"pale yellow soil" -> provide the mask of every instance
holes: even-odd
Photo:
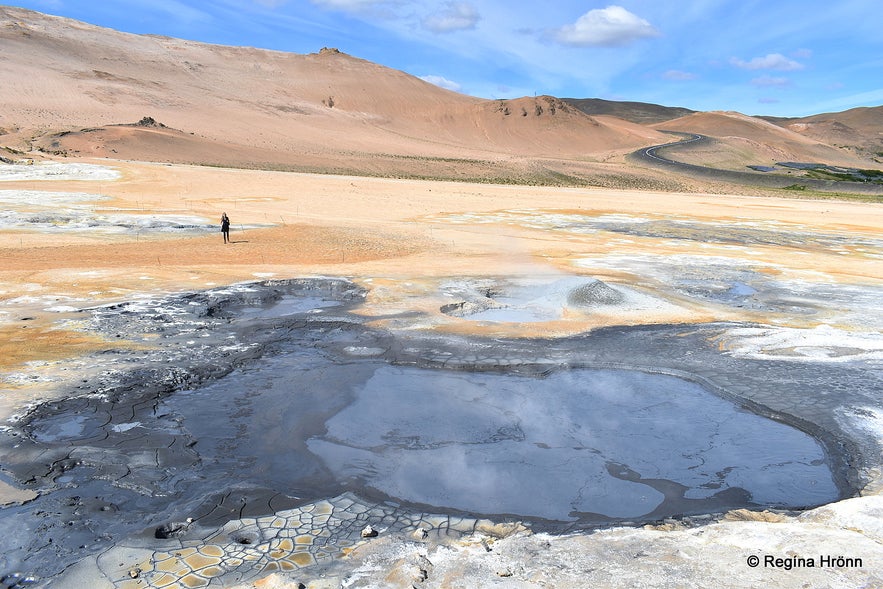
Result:
[[[780,279],[883,285],[879,253],[852,248],[841,252],[815,245],[737,245],[692,239],[678,240],[600,232],[577,234],[511,222],[487,222],[490,214],[502,211],[550,211],[591,216],[610,215],[703,223],[714,238],[716,224],[755,223],[762,228],[779,226],[804,232],[879,239],[883,232],[883,208],[874,204],[712,194],[598,189],[511,186],[301,174],[94,160],[118,168],[124,176],[118,181],[33,181],[0,183],[0,189],[92,193],[113,197],[96,203],[96,212],[126,212],[142,215],[176,214],[202,217],[215,224],[224,210],[232,217],[232,243],[224,245],[219,232],[189,237],[144,233],[124,234],[0,231],[0,414],[4,419],[35,402],[58,395],[58,385],[88,377],[89,367],[77,362],[91,352],[136,345],[125,341],[109,341],[82,329],[82,314],[65,311],[155,294],[211,288],[242,281],[315,275],[348,277],[368,288],[368,299],[359,312],[395,328],[394,320],[383,319],[399,311],[421,311],[423,316],[404,327],[446,332],[512,336],[551,336],[575,333],[605,325],[670,322],[689,323],[724,320],[768,322],[785,319],[787,325],[813,327],[814,318],[776,317],[687,298],[627,267],[579,265],[580,260],[646,256],[690,255],[752,260],[760,271]],[[442,293],[443,284],[465,278],[554,279],[581,274],[640,291],[671,304],[635,312],[611,314],[568,312],[556,321],[530,324],[485,323],[444,315],[439,308],[452,300]],[[0,479],[0,505],[31,500],[33,494]],[[289,581],[270,576],[263,583],[289,587]],[[469,214],[454,223],[451,216]]]
[[[372,282],[366,314],[379,314],[401,306],[437,313],[439,280],[467,276],[536,276],[590,273],[573,265],[573,260],[589,256],[686,253],[681,243],[655,238],[614,239],[606,232],[582,235],[533,230],[512,224],[450,223],[445,215],[522,209],[563,211],[593,215],[614,213],[661,219],[696,220],[705,222],[772,221],[799,224],[812,231],[879,236],[883,227],[883,207],[870,204],[735,196],[592,189],[485,185],[191,167],[101,160],[119,169],[124,177],[116,182],[64,181],[3,182],[3,190],[26,189],[96,193],[113,197],[97,206],[148,215],[170,213],[203,216],[213,224],[225,210],[232,219],[232,244],[223,244],[219,233],[184,238],[142,234],[101,235],[10,232],[0,233],[0,302],[5,312],[0,365],[7,367],[35,358],[56,358],[101,348],[105,344],[92,337],[57,329],[40,307],[9,302],[21,296],[58,297],[58,303],[80,307],[131,297],[134,293],[190,290],[271,276],[334,275]],[[750,258],[770,265],[766,271],[805,278],[823,274],[825,280],[876,281],[883,279],[879,260],[865,255],[843,255],[777,246],[751,246]],[[630,323],[740,318],[684,302],[684,310],[626,319]],[[619,318],[568,317],[536,329],[562,333],[623,321]],[[437,329],[531,333],[529,326],[484,328],[469,322],[447,317]],[[607,268],[590,274],[609,281],[640,286],[643,278]],[[707,244],[700,255],[730,255],[728,246]],[[37,320],[21,322],[28,315]]]

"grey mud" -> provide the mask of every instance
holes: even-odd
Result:
[[[346,280],[304,279],[265,282],[84,310],[90,328],[110,338],[145,344],[144,348],[110,349],[91,358],[93,370],[61,400],[34,406],[1,433],[2,477],[37,493],[35,500],[1,509],[0,576],[8,587],[31,585],[75,586],[78,575],[99,575],[111,587],[195,587],[249,581],[271,572],[335,565],[335,560],[375,530],[441,540],[501,525],[557,532],[720,512],[739,507],[803,509],[856,494],[880,459],[873,436],[841,418],[850,408],[874,405],[880,379],[857,364],[804,364],[736,357],[719,351],[712,342],[732,324],[670,325],[607,328],[556,340],[470,337],[378,328],[352,310],[364,301],[365,291]]]

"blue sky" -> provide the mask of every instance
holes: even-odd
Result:
[[[539,0],[212,0],[17,0],[11,4],[134,33],[150,33],[229,45],[244,45],[306,54],[327,46],[411,74],[456,91],[488,99],[548,94],[560,97],[642,101],[701,110],[733,110],[748,114],[800,116],[883,104],[883,44],[881,0],[611,0],[605,1]]]

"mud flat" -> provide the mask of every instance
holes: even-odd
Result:
[[[70,209],[108,205],[146,216],[162,211],[203,220],[171,237],[164,225],[145,226],[136,250],[127,251],[133,236],[96,227],[72,233],[37,222],[6,228],[1,328],[38,360],[3,364],[5,421],[0,442],[4,536],[0,541],[0,578],[7,587],[292,587],[583,586],[589,585],[876,586],[881,558],[881,328],[875,311],[881,290],[879,212],[866,205],[791,202],[766,199],[684,197],[678,206],[634,193],[493,187],[205,170],[130,164],[118,180],[70,180],[74,184],[9,183],[9,191],[34,190]],[[247,226],[227,249],[207,230],[220,207]],[[42,239],[40,270],[23,266],[37,252],[24,241]],[[297,226],[266,229],[272,208]],[[387,198],[410,196],[408,212],[380,206]],[[55,343],[77,337],[76,353],[60,354]],[[347,245],[343,255],[327,256],[329,242]]]
[[[731,326],[611,328],[555,341],[408,334],[372,328],[348,310],[363,302],[365,291],[349,281],[316,279],[259,283],[83,311],[91,329],[126,340],[154,339],[151,349],[94,357],[104,376],[78,386],[58,401],[38,405],[5,429],[2,446],[4,470],[39,496],[3,514],[12,533],[3,538],[6,566],[25,575],[76,587],[85,575],[108,586],[130,587],[134,570],[145,586],[161,586],[173,574],[183,584],[256,580],[269,571],[331,566],[346,552],[371,540],[360,537],[367,525],[404,539],[417,533],[461,540],[481,526],[556,534],[625,522],[630,526],[719,514],[736,509],[803,509],[855,494],[879,465],[876,441],[849,424],[857,406],[872,407],[880,384],[857,366],[804,367],[796,376],[790,363],[725,356],[704,344]],[[824,383],[842,393],[807,405],[806,391]]]

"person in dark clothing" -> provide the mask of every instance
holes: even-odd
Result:
[[[228,216],[223,212],[221,218],[221,231],[223,235],[224,243],[230,243],[229,231],[230,227],[230,221]]]

